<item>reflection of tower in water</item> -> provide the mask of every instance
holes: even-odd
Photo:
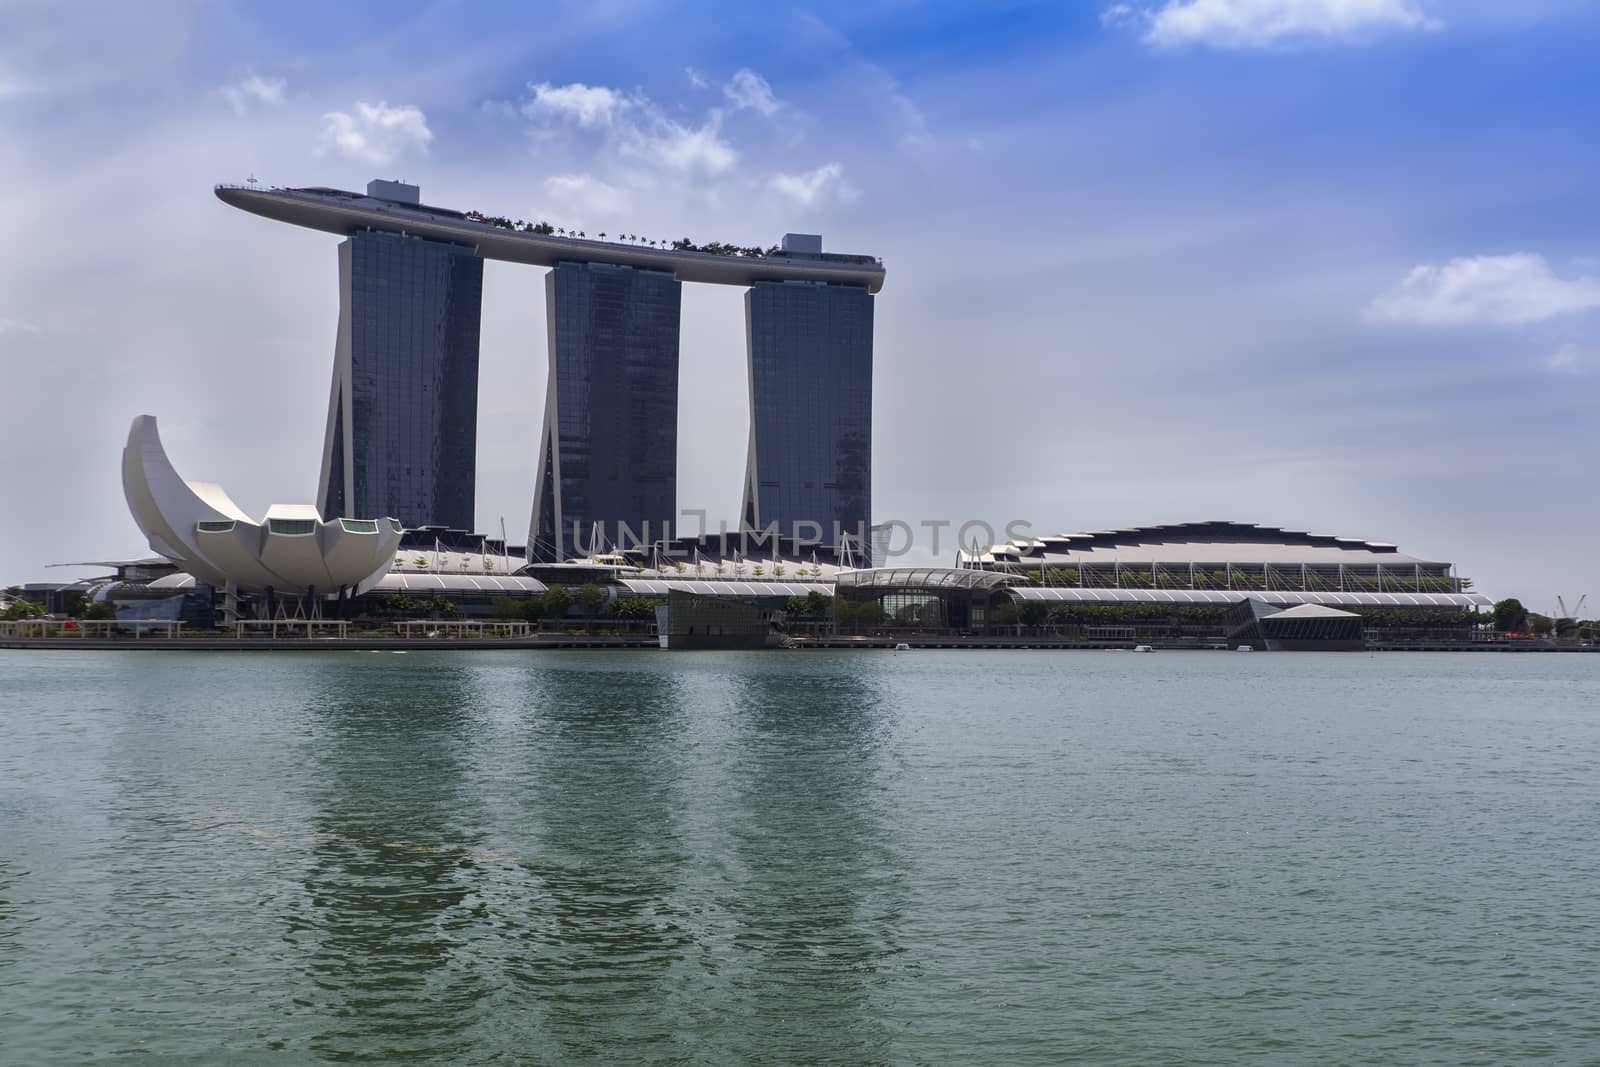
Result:
[[[882,1023],[893,1014],[875,1001],[899,952],[895,924],[901,909],[905,873],[880,804],[885,702],[874,681],[843,663],[830,670],[815,661],[776,659],[740,672],[736,691],[738,702],[729,806],[733,852],[743,876],[728,888],[725,905],[733,924],[731,978],[742,1020],[727,1029],[747,1044],[731,1051],[750,1062],[877,1062],[892,1036]]]
[[[674,1048],[678,1030],[670,1003],[682,983],[677,971],[693,940],[691,911],[680,893],[680,879],[689,855],[682,821],[690,799],[685,781],[686,762],[693,758],[687,712],[677,677],[631,655],[624,669],[607,669],[608,661],[587,652],[545,659],[553,668],[531,673],[527,705],[534,712],[537,735],[529,749],[515,815],[535,841],[537,887],[528,897],[517,962],[507,972],[519,987],[518,1006],[541,1032],[529,1050],[558,1063],[594,1057],[597,1062],[682,1062],[694,1058],[693,1046]]]
[[[524,658],[412,657],[400,665],[376,656],[373,670],[344,668],[312,698],[315,826],[300,906],[285,911],[285,939],[301,956],[305,980],[291,1012],[304,1014],[309,1051],[332,1059],[357,1054],[448,1062],[491,1047],[539,1062],[865,1062],[880,1058],[893,1037],[880,1024],[898,955],[896,929],[906,875],[881,805],[886,696],[847,668],[779,657],[616,657],[581,652]]]
[[[351,1055],[449,1057],[467,1052],[474,1007],[494,985],[472,965],[462,966],[460,932],[470,925],[477,874],[472,856],[478,845],[481,807],[466,780],[472,744],[470,710],[477,701],[472,672],[450,664],[396,670],[385,656],[365,668],[332,670],[312,712],[322,730],[310,749],[318,765],[318,837],[304,881],[309,907],[289,917],[286,939],[305,950],[310,1000],[324,1026],[310,1041],[315,1052],[333,1058]]]

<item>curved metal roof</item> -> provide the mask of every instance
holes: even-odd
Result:
[[[263,188],[217,185],[214,192],[224,203],[264,217],[341,235],[367,228],[474,246],[483,258],[551,267],[563,262],[596,262],[670,272],[682,281],[749,286],[758,281],[811,281],[862,286],[874,294],[884,286],[885,270],[874,258],[823,254],[816,259],[794,254],[759,257],[727,256],[513,231],[451,211],[401,203],[334,189]]]
[[[513,575],[405,572],[390,571],[373,588],[372,592],[467,592],[536,594],[543,593],[547,588],[544,583],[528,577]]]
[[[107,568],[160,567],[173,566],[170,560],[159,556],[151,556],[131,559],[85,561],[45,564],[45,568],[64,568],[101,567]]]
[[[664,596],[676,591],[709,597],[729,598],[805,596],[814,591],[830,597],[834,592],[832,584],[816,582],[773,582],[728,580],[708,581],[681,579],[621,578],[618,582],[632,594],[647,596]]]
[[[1384,593],[1305,591],[1213,590],[1167,590],[1096,588],[1023,587],[1007,589],[1007,594],[1015,600],[1054,603],[1120,604],[1137,603],[1216,605],[1236,604],[1248,598],[1279,606],[1314,604],[1331,606],[1472,608],[1491,606],[1490,598],[1479,594],[1452,593]]]
[[[1276,527],[1226,521],[1203,521],[1030,537],[996,545],[979,553],[961,552],[962,561],[1006,565],[1043,563],[1056,566],[1095,565],[1186,565],[1190,563],[1223,566],[1227,564],[1299,566],[1408,566],[1447,567],[1446,563],[1430,561],[1400,553],[1394,543],[1289,530]]]
[[[534,595],[542,593],[548,588],[540,581],[522,576],[504,575],[403,572],[390,571],[369,590],[378,593],[411,592],[477,592]],[[177,590],[190,589],[197,583],[193,575],[181,572],[148,583],[148,588]]]
[[[837,578],[838,588],[899,588],[933,590],[992,588],[1004,585],[1013,585],[1025,580],[1019,576],[1005,572],[957,568],[879,568],[841,572]]]

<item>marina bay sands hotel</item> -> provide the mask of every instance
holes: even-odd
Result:
[[[328,188],[216,187],[223,202],[271,219],[338,234],[340,308],[318,500],[324,518],[393,516],[406,525],[474,529],[482,271],[485,258],[545,268],[549,377],[528,543],[528,558],[560,560],[628,531],[657,540],[676,528],[680,290],[684,281],[744,286],[751,425],[740,524],[836,546],[841,534],[863,551],[871,512],[871,411],[874,296],[883,286],[885,270],[876,257],[825,253],[817,236],[788,234],[777,249],[762,255],[650,247],[563,236],[422,203],[417,186],[374,180],[363,194]]]

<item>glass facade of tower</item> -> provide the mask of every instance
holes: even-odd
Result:
[[[471,530],[474,524],[479,353],[483,260],[470,248],[398,235],[361,231],[340,244],[341,304],[339,336],[323,467],[321,508],[325,517],[398,518],[405,526],[438,525]]]
[[[612,265],[561,263],[546,276],[551,374],[530,538],[530,554],[545,559],[565,558],[597,548],[632,547],[634,538],[655,540],[665,537],[676,511],[677,409],[681,283],[670,274]]]
[[[780,537],[818,537],[836,547],[837,531],[866,543],[871,507],[873,296],[861,287],[817,283],[759,282],[746,293],[748,354],[753,406],[743,517],[746,527],[767,531],[776,522]]]

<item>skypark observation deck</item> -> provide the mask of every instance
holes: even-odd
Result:
[[[671,273],[680,281],[749,287],[761,281],[793,281],[860,286],[875,295],[884,285],[885,271],[881,261],[872,256],[831,253],[788,252],[758,257],[640,247],[630,244],[515,231],[471,218],[464,212],[321,187],[285,188],[224,184],[215,186],[215,195],[230,206],[274,220],[344,236],[368,230],[471,246],[484,259],[550,267],[564,263],[589,262]]]

